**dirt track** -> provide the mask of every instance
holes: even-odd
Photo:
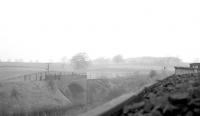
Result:
[[[138,100],[136,100],[137,102],[130,103],[129,105],[125,106],[124,107],[122,113],[118,115],[121,116],[199,116],[200,114],[200,74],[187,74],[183,75],[173,75],[143,90],[138,96],[140,96]]]

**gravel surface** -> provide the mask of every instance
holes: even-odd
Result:
[[[138,96],[140,96],[138,100],[135,100],[138,102],[131,103],[128,105],[124,106],[122,113],[118,116],[200,116],[200,74],[185,74],[183,75],[173,75],[161,81],[159,81],[155,84],[149,87],[144,89]]]

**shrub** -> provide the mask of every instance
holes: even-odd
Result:
[[[51,90],[55,90],[56,89],[56,85],[54,76],[52,75],[48,75],[47,77],[46,75],[46,79],[48,86],[48,88],[49,86]]]
[[[17,99],[20,94],[14,87],[11,92],[11,96],[12,98],[16,98]]]
[[[154,77],[158,74],[157,73],[155,70],[151,70],[149,75],[151,79],[152,78]]]

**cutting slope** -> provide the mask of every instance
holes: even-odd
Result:
[[[129,115],[138,116],[199,116],[200,114],[200,74],[185,74],[183,75],[173,75],[161,81],[160,81],[153,85],[145,89],[140,93],[138,94],[137,98],[132,100],[132,101],[133,102],[128,105],[124,106],[123,111],[122,113],[115,116],[131,116]]]
[[[13,112],[31,112],[43,109],[46,110],[58,107],[66,107],[71,105],[71,104],[70,100],[65,97],[58,89],[51,89],[48,84],[47,82],[3,82],[5,83],[0,83],[0,109],[10,113]]]

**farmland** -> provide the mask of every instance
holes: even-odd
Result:
[[[41,113],[41,109],[44,113],[46,111],[50,111],[53,109],[63,109],[62,111],[58,110],[61,115],[67,114],[68,115],[74,116],[81,112],[87,111],[105,103],[121,95],[129,92],[134,91],[154,80],[163,78],[166,76],[171,74],[173,72],[171,70],[163,71],[162,67],[154,66],[145,67],[137,66],[116,66],[112,65],[106,66],[94,66],[88,70],[89,78],[92,73],[95,78],[90,79],[86,80],[85,79],[79,80],[75,80],[71,78],[62,78],[61,80],[47,81],[6,81],[7,79],[11,80],[17,77],[18,79],[21,75],[28,74],[33,74],[37,72],[45,71],[47,64],[41,63],[1,63],[0,68],[0,72],[1,86],[0,90],[1,96],[1,108],[6,110],[10,112],[30,112],[37,111]],[[63,68],[62,64],[51,64],[51,70],[60,71],[71,71],[71,69],[67,67]],[[73,83],[80,85],[83,89],[70,89],[70,84]],[[150,79],[149,74],[151,69],[156,70],[156,75]],[[113,77],[109,74],[118,74]],[[77,94],[76,91],[80,91]],[[123,75],[118,75],[122,73]]]

